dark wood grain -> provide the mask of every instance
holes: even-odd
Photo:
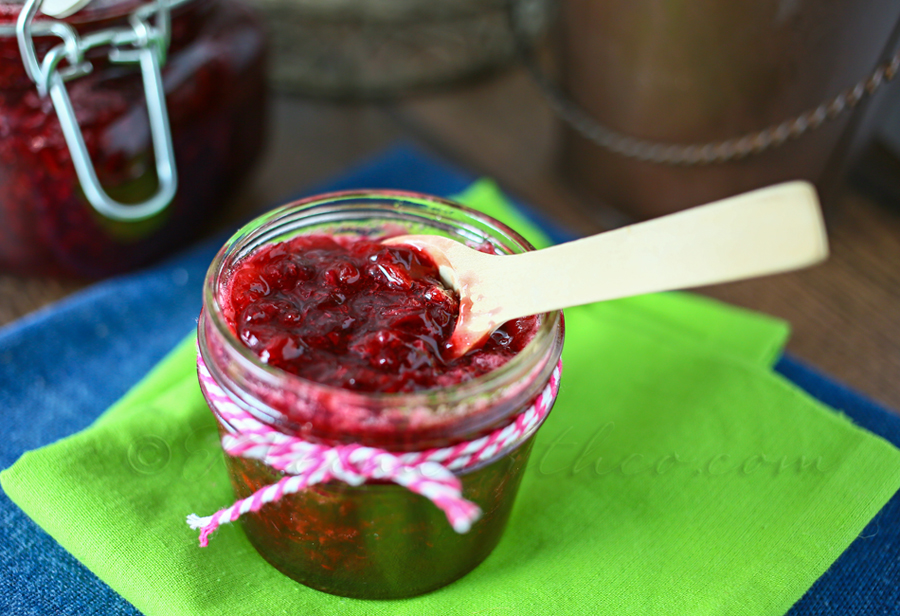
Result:
[[[448,91],[379,104],[337,104],[280,96],[273,101],[270,140],[266,155],[244,190],[236,194],[220,225],[231,224],[262,207],[280,202],[296,191],[322,181],[400,138],[411,140],[479,173],[495,177],[503,186],[578,233],[591,233],[624,223],[628,218],[604,207],[565,182],[557,167],[560,127],[523,71],[514,70]],[[833,255],[825,265],[803,272],[702,290],[713,297],[787,319],[794,329],[787,350],[806,361],[889,406],[900,409],[900,216],[845,188],[828,216]],[[0,323],[6,323],[78,289],[82,283],[0,276]]]

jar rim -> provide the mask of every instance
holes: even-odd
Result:
[[[546,313],[533,337],[522,350],[501,366],[485,374],[456,385],[405,393],[357,392],[307,379],[266,364],[241,342],[228,325],[219,297],[223,278],[238,263],[261,244],[252,244],[268,231],[273,231],[266,239],[274,242],[274,225],[286,215],[342,203],[370,199],[393,200],[411,207],[425,207],[450,208],[490,229],[493,241],[514,242],[517,246],[498,246],[509,250],[534,251],[533,246],[519,234],[503,223],[481,212],[443,198],[410,191],[375,189],[363,189],[324,193],[289,203],[260,216],[238,230],[221,248],[208,269],[203,288],[204,315],[211,323],[217,336],[226,342],[229,351],[237,352],[234,360],[241,364],[240,369],[252,371],[259,379],[272,383],[288,383],[340,397],[344,402],[369,407],[374,404],[392,410],[455,405],[469,399],[475,400],[498,388],[513,384],[531,371],[542,359],[551,364],[550,371],[558,362],[561,340],[561,311]],[[201,318],[201,354],[206,345]],[[204,353],[205,362],[210,366],[210,358]]]

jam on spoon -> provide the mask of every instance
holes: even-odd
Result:
[[[448,343],[451,356],[461,356],[480,345],[496,328],[509,320],[573,306],[654,292],[689,288],[790,271],[819,263],[828,256],[827,237],[815,189],[807,182],[795,181],[760,189],[656,219],[544,249],[515,255],[490,255],[445,237],[433,235],[406,235],[384,240],[390,246],[411,246],[428,255],[436,263],[443,280],[460,294],[460,316]]]

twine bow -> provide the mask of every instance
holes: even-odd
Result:
[[[380,449],[354,444],[331,446],[312,443],[283,433],[259,421],[231,399],[225,390],[216,383],[198,351],[198,374],[201,388],[215,413],[234,428],[234,433],[223,436],[222,447],[228,455],[260,460],[269,466],[287,474],[284,478],[205,518],[192,514],[186,518],[190,528],[200,530],[200,547],[207,547],[209,535],[221,525],[237,520],[242,514],[259,511],[264,504],[277,501],[285,495],[298,492],[316,484],[337,480],[356,487],[371,479],[391,481],[427,498],[443,511],[456,533],[467,533],[481,514],[480,507],[462,497],[462,482],[453,472],[470,467],[513,449],[532,435],[549,413],[558,392],[561,362],[554,369],[547,385],[528,408],[507,425],[483,437],[449,447],[416,452],[393,453]]]

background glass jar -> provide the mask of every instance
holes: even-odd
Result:
[[[23,4],[8,0],[0,4],[0,270],[22,274],[97,278],[143,265],[196,235],[205,220],[219,207],[261,153],[265,108],[264,36],[259,21],[249,9],[235,0],[167,0],[171,10],[170,37],[162,77],[178,183],[174,200],[155,215],[138,221],[115,220],[98,212],[89,202],[77,175],[51,96],[42,96],[26,70],[14,29]],[[101,186],[113,200],[127,204],[139,204],[157,193],[159,182],[144,82],[139,67],[111,62],[109,44],[85,51],[92,70],[65,83],[89,157]],[[129,16],[151,4],[143,0],[96,0],[69,18],[55,21],[38,14],[35,19],[34,47],[38,61],[63,39],[43,34],[39,24],[63,20],[82,38],[116,28],[129,28]],[[66,60],[58,68],[66,71]]]
[[[500,222],[445,200],[409,193],[375,191],[334,193],[284,206],[250,223],[227,242],[211,266],[205,284],[199,335],[200,352],[214,379],[235,401],[263,422],[287,434],[325,445],[357,443],[394,452],[419,451],[471,440],[507,424],[545,388],[560,357],[563,335],[561,312],[542,314],[536,335],[524,349],[499,369],[456,386],[410,394],[362,394],[315,383],[265,365],[234,336],[225,319],[226,285],[240,260],[261,246],[309,233],[374,237],[404,233],[431,233],[477,243],[488,242],[501,254],[520,253],[532,248],[524,239]],[[452,582],[473,569],[490,554],[502,535],[531,450],[533,435],[519,447],[459,475],[464,497],[478,504],[484,513],[467,534],[456,534],[441,511],[423,497],[390,483],[369,483],[356,487],[333,482],[312,487],[240,517],[248,538],[264,558],[288,576],[307,585],[334,594],[364,598],[396,598],[424,593]],[[226,458],[237,498],[244,498],[284,477],[281,473],[252,459]],[[234,430],[219,416],[221,432]]]

